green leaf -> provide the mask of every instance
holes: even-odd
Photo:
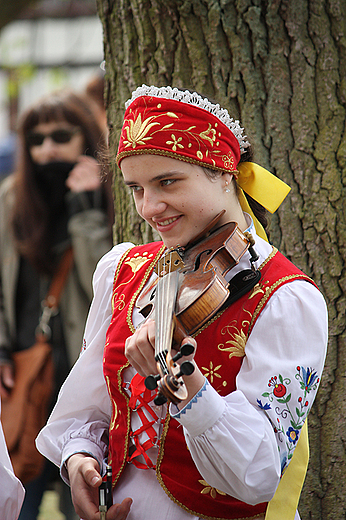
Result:
[[[291,394],[287,394],[289,395],[285,398],[281,399],[277,399],[278,402],[282,404],[285,404],[290,401],[291,397]]]
[[[296,409],[296,413],[298,417],[303,417],[305,414],[305,412],[300,411],[297,407]]]

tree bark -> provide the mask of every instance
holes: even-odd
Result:
[[[346,257],[346,189],[346,141],[345,122],[346,88],[346,4],[343,0],[167,0],[98,0],[98,11],[103,24],[107,79],[108,115],[112,132],[110,142],[111,150],[115,155],[124,111],[124,102],[135,88],[143,83],[193,89],[212,98],[226,108],[235,119],[239,118],[255,150],[255,161],[267,168],[291,186],[293,190],[271,220],[271,238],[275,245],[299,267],[313,278],[325,296],[329,312],[330,339],[325,369],[316,401],[309,417],[311,460],[299,507],[302,519],[342,519],[346,513],[346,399],[345,263]],[[130,195],[122,184],[120,172],[114,167],[114,185],[116,201],[115,240],[141,242],[152,239],[152,234],[136,215]]]

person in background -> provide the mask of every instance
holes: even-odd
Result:
[[[256,518],[277,520],[289,511],[289,519],[298,519],[297,505],[306,445],[305,422],[317,391],[325,360],[327,340],[327,312],[324,298],[313,282],[267,241],[265,207],[274,212],[290,190],[286,184],[252,161],[251,146],[238,121],[234,121],[226,110],[191,91],[142,85],[127,103],[117,156],[125,184],[132,192],[137,212],[161,237],[161,241],[135,246],[131,243],[117,244],[99,263],[94,276],[94,297],[86,323],[83,352],[62,387],[57,404],[36,442],[40,452],[60,467],[62,477],[69,483],[76,510],[84,520],[98,520],[98,490],[108,462],[113,472],[113,504],[107,512],[107,520],[179,520]],[[213,289],[227,286],[230,298],[216,306]],[[159,388],[170,388],[171,403],[156,395],[155,383],[162,377]],[[174,273],[168,274],[170,264],[180,266],[176,304]],[[177,316],[172,354],[170,333],[174,312]],[[153,304],[155,313],[144,320]],[[279,501],[275,498],[288,481]],[[171,369],[178,379],[168,377]],[[178,366],[183,359],[191,364]],[[215,260],[215,285],[212,276]],[[208,293],[210,300],[201,297]]]
[[[62,293],[59,311],[51,320],[53,355],[55,374],[55,392],[51,402],[56,400],[56,395],[69,370],[78,357],[82,344],[83,331],[86,317],[92,297],[92,276],[97,262],[112,246],[113,203],[111,193],[111,183],[107,173],[101,170],[97,155],[105,149],[103,130],[98,123],[86,97],[69,90],[60,90],[41,99],[24,113],[19,122],[17,151],[18,157],[15,173],[4,180],[0,189],[0,392],[2,400],[6,398],[15,384],[11,360],[12,352],[30,348],[35,342],[35,332],[41,312],[41,302],[44,298],[61,257],[70,245],[73,250],[73,265]],[[42,475],[36,480],[25,483],[26,494],[20,520],[36,520],[42,496],[49,480],[53,465],[46,465]],[[67,507],[61,506],[68,519],[73,518],[69,489],[64,485],[68,494]],[[62,501],[67,497],[64,490]]]

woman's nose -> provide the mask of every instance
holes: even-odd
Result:
[[[162,214],[166,210],[167,205],[159,195],[159,194],[151,191],[149,192],[144,192],[142,206],[142,215],[145,219],[149,219],[154,217],[154,216]]]
[[[40,152],[42,159],[48,160],[52,160],[56,158],[57,156],[57,147],[53,140],[52,141],[51,137],[47,136],[44,140],[40,148]]]

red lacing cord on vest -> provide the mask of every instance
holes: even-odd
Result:
[[[158,445],[158,440],[157,433],[153,427],[153,426],[159,419],[152,407],[149,404],[154,398],[157,392],[149,390],[145,387],[144,380],[145,378],[136,373],[129,386],[130,393],[129,405],[131,412],[136,412],[142,422],[142,426],[135,431],[130,430],[130,436],[133,440],[136,449],[128,456],[127,461],[132,463],[137,467],[141,469],[155,469],[155,466],[149,457],[146,452],[151,448]],[[142,445],[139,440],[139,436],[144,432],[148,435],[149,438]],[[146,464],[139,462],[136,458],[141,455],[142,455]],[[151,416],[153,420],[149,420],[144,410]]]

